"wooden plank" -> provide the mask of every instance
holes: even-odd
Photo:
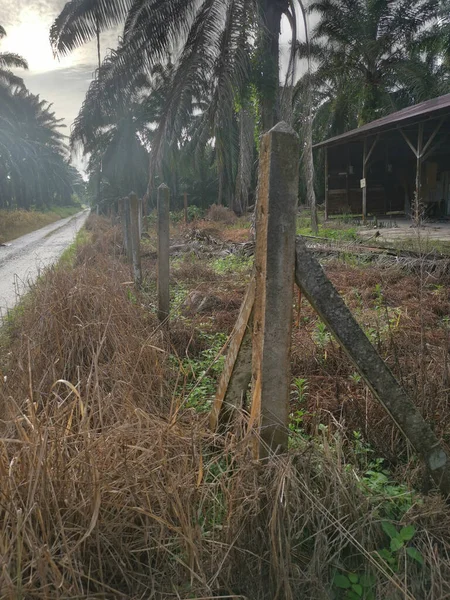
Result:
[[[234,328],[230,338],[229,346],[210,416],[210,427],[215,432],[220,424],[226,423],[229,419],[233,410],[239,407],[243,393],[249,385],[251,378],[251,335],[246,337],[250,337],[250,357],[247,348],[243,348],[244,338],[251,328],[252,324],[252,315],[255,297],[255,281],[254,276],[250,282]]]

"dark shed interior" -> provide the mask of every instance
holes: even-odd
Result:
[[[445,217],[450,215],[450,94],[449,94],[403,110],[316,145],[315,148],[324,148],[326,153],[325,168],[325,216],[336,214],[362,214],[364,218],[369,215],[377,215],[393,213],[419,214],[431,217]],[[420,201],[418,205],[414,200],[417,196]]]

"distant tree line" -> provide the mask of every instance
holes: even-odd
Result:
[[[11,69],[27,69],[27,63],[21,56],[12,53],[0,52],[0,208],[44,209],[56,205],[66,205],[71,203],[73,194],[83,192],[84,184],[78,171],[68,163],[69,154],[64,135],[59,131],[63,126],[52,111],[50,104],[30,92],[21,79]],[[0,39],[6,35],[4,28],[0,26]]]
[[[77,119],[71,140],[72,146],[80,145],[88,156],[92,190],[101,187],[101,200],[106,203],[133,190],[152,198],[161,180],[170,185],[175,203],[187,191],[191,202],[203,207],[217,201],[241,213],[254,203],[259,136],[278,120],[285,119],[297,129],[301,137],[309,203],[314,203],[312,144],[399,109],[450,91],[450,0],[196,0],[70,0],[51,28],[51,41],[56,53],[65,54],[94,38],[100,46],[100,31],[123,23],[123,34],[116,50],[112,51],[99,67]],[[291,29],[289,66],[280,84],[279,39],[282,16]],[[310,31],[309,19],[316,24]]]

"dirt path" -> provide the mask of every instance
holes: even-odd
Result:
[[[16,239],[6,245],[0,247],[0,323],[7,310],[12,308],[27,290],[29,283],[34,281],[41,271],[58,260],[64,250],[74,239],[77,233],[83,225],[90,211],[86,210],[71,217],[59,221]]]

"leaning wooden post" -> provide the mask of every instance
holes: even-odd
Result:
[[[425,462],[427,469],[445,497],[450,495],[450,461],[440,441],[430,427],[425,421],[417,408],[400,385],[375,349],[326,275],[317,260],[308,250],[303,240],[299,238],[296,244],[295,280],[312,306],[335,337],[343,349],[359,371],[368,386],[395,423]]]
[[[137,196],[135,193],[131,193],[129,198],[131,223],[131,238],[132,260],[134,279],[136,286],[140,286],[142,282],[141,257],[140,248],[139,218],[139,201]]]
[[[167,322],[169,316],[170,302],[169,279],[169,213],[170,191],[166,184],[161,184],[158,189],[157,207],[158,213],[158,278],[157,282],[158,300],[158,318],[160,322]]]
[[[256,209],[256,242],[255,259],[256,287],[254,313],[252,356],[252,403],[250,424],[260,428],[260,441],[256,454],[263,458],[272,452],[286,451],[288,444],[289,399],[291,377],[290,356],[293,301],[296,219],[298,192],[299,145],[297,134],[283,121],[262,137],[260,153],[258,195]]]

